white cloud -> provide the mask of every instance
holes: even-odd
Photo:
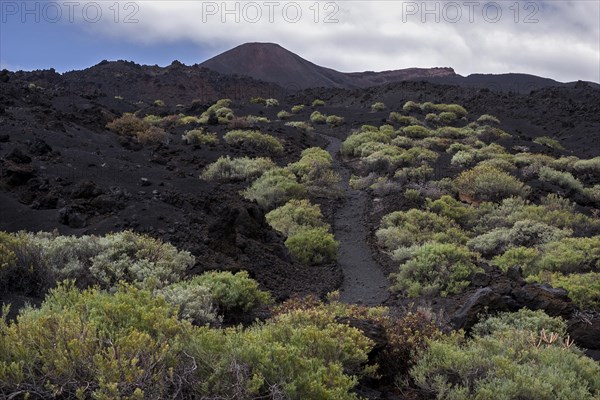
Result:
[[[600,82],[600,4],[595,1],[552,1],[520,2],[517,8],[514,2],[482,2],[472,9],[463,1],[354,1],[320,2],[304,1],[209,2],[171,0],[167,1],[138,1],[139,11],[135,16],[140,22],[135,24],[116,23],[105,17],[101,23],[83,25],[95,33],[143,44],[167,43],[188,40],[217,53],[244,42],[257,41],[276,42],[305,58],[318,64],[344,71],[383,70],[412,67],[451,66],[464,75],[477,72],[486,73],[520,72],[546,76],[562,81],[582,79]],[[500,5],[502,15],[496,23],[489,20],[496,15],[495,5]],[[325,23],[326,16],[334,11],[338,23]],[[292,24],[297,6],[303,11],[300,20]],[[261,9],[261,17],[254,24],[247,20],[256,17],[256,9]],[[457,8],[462,12],[461,19],[455,18]],[[424,8],[437,11],[424,15]],[[471,10],[473,21],[468,21]],[[237,10],[227,14],[226,10]],[[454,23],[446,20],[457,19]]]

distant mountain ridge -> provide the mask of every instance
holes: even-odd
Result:
[[[303,89],[317,87],[362,88],[405,80],[441,77],[452,77],[457,76],[452,68],[412,68],[379,72],[367,72],[345,73],[317,65],[274,43],[246,43],[218,55],[200,64],[202,66],[223,74],[229,74],[246,75],[263,81],[275,83],[287,89]]]
[[[454,69],[449,67],[419,68],[409,68],[377,72],[372,71],[345,73],[317,65],[274,43],[246,43],[224,52],[200,64],[201,66],[223,74],[248,76],[258,80],[274,83],[290,91],[319,87],[347,88],[345,89],[363,88],[410,80],[421,80],[435,83],[465,86],[482,87],[498,91],[524,93],[548,87],[573,86],[578,82],[564,83],[533,75],[516,73],[496,74],[473,74],[465,77],[455,73]],[[586,82],[599,89],[599,84],[591,82]]]

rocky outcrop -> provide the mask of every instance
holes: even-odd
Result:
[[[479,288],[465,296],[461,303],[462,304],[454,313],[451,320],[452,325],[457,329],[463,329],[468,332],[479,321],[482,316],[499,312],[516,311],[522,308],[527,308],[533,310],[542,310],[551,316],[558,316],[568,321],[568,333],[578,346],[592,350],[600,350],[600,315],[582,313],[571,301],[566,290],[549,286],[544,284],[529,284],[521,277],[521,271],[519,267],[513,267],[504,275],[494,279],[491,285]]]

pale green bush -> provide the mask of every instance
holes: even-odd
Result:
[[[315,124],[325,124],[327,119],[327,117],[323,114],[318,111],[314,111],[310,116],[310,121]]]
[[[182,137],[182,140],[188,144],[195,145],[205,145],[214,144],[218,143],[218,139],[215,133],[206,132],[202,129],[196,129],[187,131]]]
[[[281,120],[286,120],[290,118],[291,118],[292,114],[284,110],[281,111],[277,113],[277,118]]]
[[[189,320],[198,325],[219,323],[221,319],[217,314],[217,311],[214,306],[212,296],[210,290],[206,287],[199,284],[193,279],[178,282],[167,286],[155,292],[155,294],[163,297],[173,306],[178,307],[178,317]]]
[[[279,102],[278,100],[273,98],[270,98],[265,100],[265,106],[268,107],[277,107],[279,106]]]
[[[564,345],[565,338],[558,337],[552,346],[541,341],[539,333],[535,334],[528,330],[513,328],[499,330],[492,334],[467,340],[460,334],[455,334],[444,340],[433,341],[411,372],[414,381],[422,389],[432,393],[439,399],[526,399],[553,400],[558,398],[566,400],[592,400],[600,396],[600,366],[573,346],[569,347]]]
[[[538,137],[533,140],[533,142],[542,145],[546,146],[550,148],[560,150],[564,150],[564,147],[556,140],[546,136],[541,136],[543,137]]]
[[[315,99],[312,103],[312,107],[314,107],[325,106],[325,102],[323,100],[319,99]]]
[[[415,250],[410,260],[400,265],[398,273],[390,275],[395,281],[392,290],[405,292],[410,298],[422,295],[440,296],[444,297],[453,294],[459,293],[470,284],[470,277],[476,272],[484,271],[475,264],[476,256],[465,247],[449,243],[426,243]]]
[[[316,265],[336,261],[339,244],[335,239],[333,234],[329,233],[326,227],[315,228],[303,229],[288,237],[285,244],[294,259],[303,264],[310,265]]]
[[[397,112],[391,112],[388,118],[390,121],[398,123],[404,125],[408,126],[411,125],[419,125],[420,121],[416,118],[411,116],[405,116]]]
[[[526,197],[530,188],[513,176],[501,170],[485,165],[474,167],[474,168],[463,172],[454,180],[457,188],[461,194],[475,201],[498,201],[508,197],[515,196]]]
[[[329,115],[328,117],[327,115],[326,122],[327,124],[332,127],[337,127],[342,125],[345,123],[345,119],[342,117],[334,115]]]
[[[564,188],[565,189],[574,191],[579,192],[583,191],[583,184],[574,177],[571,173],[558,171],[548,167],[542,167],[539,171],[539,180],[555,184]]]
[[[314,129],[311,125],[306,122],[302,121],[290,121],[292,122],[288,122],[284,125],[288,126],[305,131],[305,132],[309,133],[314,131]]]
[[[206,167],[201,175],[201,179],[208,180],[233,181],[240,180],[251,180],[261,175],[265,172],[277,166],[268,158],[261,157],[257,158],[241,157],[243,158],[230,158],[228,155],[220,158]]]
[[[241,145],[249,149],[277,154],[282,153],[284,148],[280,141],[276,138],[268,134],[264,134],[259,131],[251,131],[235,130],[229,132],[224,135],[224,139],[227,144],[234,145]]]
[[[302,104],[298,105],[296,105],[291,108],[292,113],[296,114],[302,111],[306,107]]]
[[[266,305],[271,302],[271,297],[269,293],[259,289],[259,285],[255,280],[251,279],[246,271],[241,271],[234,274],[226,271],[222,272],[212,271],[193,277],[189,284],[206,287],[209,291],[215,305],[223,312],[246,312],[256,307]]]
[[[500,123],[499,119],[492,115],[488,114],[483,114],[478,118],[477,122],[482,123],[489,123],[500,124]]]
[[[382,102],[376,102],[371,105],[371,111],[375,112],[379,112],[384,110],[386,109],[386,105]]]
[[[550,242],[557,241],[570,236],[573,232],[570,230],[557,228],[540,222],[529,220],[522,220],[517,222],[510,228],[496,228],[484,234],[471,239],[467,244],[471,249],[485,255],[493,255],[505,252],[510,247],[532,247],[541,245]]]
[[[328,227],[324,221],[319,205],[313,205],[307,200],[298,200],[292,199],[284,205],[267,213],[265,217],[270,226],[287,237],[293,235],[302,229],[324,227]]]
[[[279,206],[294,198],[302,198],[306,195],[306,190],[304,186],[298,182],[296,177],[289,169],[279,168],[275,168],[267,171],[262,175],[247,189],[242,194],[246,199],[256,201],[262,207],[269,210]]]

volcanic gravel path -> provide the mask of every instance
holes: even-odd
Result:
[[[369,201],[367,193],[352,189],[349,185],[350,172],[337,158],[342,142],[337,138],[321,134],[329,143],[326,149],[332,156],[334,160],[334,167],[339,173],[341,177],[341,186],[343,193],[342,202],[335,211],[334,215],[333,230],[336,238],[340,243],[338,254],[338,263],[344,273],[344,279],[340,289],[341,301],[348,303],[357,303],[371,306],[383,303],[388,297],[388,281],[380,266],[373,258],[367,239],[368,232],[364,218]]]

